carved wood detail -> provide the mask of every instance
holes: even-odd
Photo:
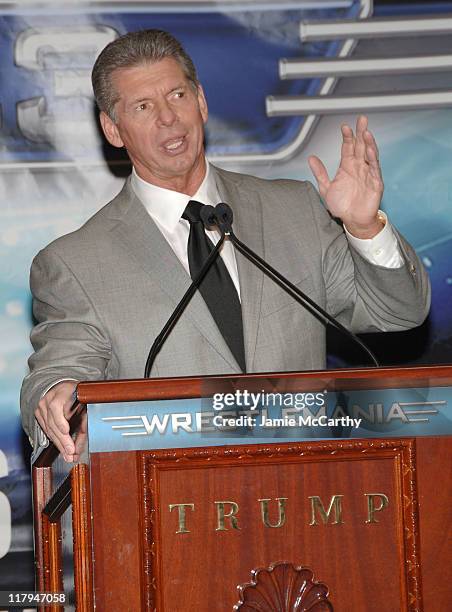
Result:
[[[71,471],[71,484],[73,535],[74,573],[74,578],[77,612],[89,612],[94,609],[93,594],[92,555],[91,516],[91,506],[88,465],[84,464],[76,464]]]
[[[143,571],[142,577],[144,588],[144,605],[146,611],[158,610],[156,603],[157,597],[157,576],[156,571],[158,564],[156,557],[156,535],[158,532],[158,526],[155,522],[156,506],[156,501],[158,497],[157,483],[155,481],[155,471],[146,459],[146,455],[141,455],[141,470],[142,482],[150,485],[141,487],[142,499],[142,521],[144,534],[143,559],[142,567]]]
[[[160,569],[157,555],[158,545],[157,536],[159,529],[156,519],[157,504],[159,499],[158,482],[155,465],[148,461],[148,455],[143,453],[141,457],[141,472],[144,485],[142,488],[142,507],[143,511],[142,518],[144,530],[143,555],[143,566],[144,575],[142,576],[145,596],[145,610],[150,612],[161,609],[159,598]]]
[[[333,607],[328,597],[328,588],[325,584],[315,581],[313,572],[309,568],[298,566],[285,562],[277,562],[266,568],[255,569],[251,571],[252,581],[238,586],[240,601],[233,607],[233,611],[248,612],[333,612]]]
[[[414,453],[407,453],[407,449],[414,445],[414,440],[410,438],[404,439],[358,439],[308,442],[272,444],[268,446],[262,444],[248,445],[169,449],[141,451],[147,462],[151,461],[156,465],[173,461],[177,463],[189,461],[192,465],[196,460],[202,462],[207,461],[212,464],[226,465],[229,459],[233,464],[238,460],[243,461],[248,459],[254,462],[258,458],[262,460],[282,460],[286,458],[289,462],[296,456],[318,459],[345,458],[360,457],[371,454],[381,456],[384,451],[387,456],[392,458],[395,454],[404,453],[404,466],[414,459]],[[411,469],[415,469],[414,463]]]
[[[406,595],[406,612],[420,612],[422,608],[422,596],[419,551],[419,529],[415,458],[415,440],[406,438],[386,440],[375,439],[293,443],[265,446],[259,445],[170,449],[141,452],[142,501],[143,523],[145,536],[142,549],[144,570],[145,610],[161,609],[161,584],[164,579],[159,561],[158,519],[159,479],[159,470],[181,469],[181,467],[228,466],[260,463],[278,464],[291,463],[298,457],[310,461],[328,461],[351,460],[365,457],[374,458],[391,458],[396,460],[396,473],[397,487],[403,500],[400,538],[404,551],[406,570],[401,572],[402,590]],[[315,612],[333,609],[326,607],[312,608]],[[246,608],[240,608],[245,612]]]
[[[403,509],[404,525],[405,555],[407,569],[406,572],[406,585],[408,598],[407,607],[409,612],[423,612],[420,553],[419,509],[416,470],[416,445],[414,440],[405,449],[402,455],[402,465],[400,466],[402,487],[402,493],[404,505]]]

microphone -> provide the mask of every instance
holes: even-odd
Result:
[[[368,355],[376,367],[381,366],[373,353],[362,340],[349,330],[322,308],[308,296],[275,269],[236,237],[232,228],[233,216],[233,212],[230,206],[225,203],[220,203],[215,207],[213,216],[222,235],[227,235],[239,252],[260,269],[299,303],[307,309],[312,314],[322,321],[323,325],[331,324],[339,331],[361,347]]]
[[[213,228],[216,224],[216,215],[215,208],[210,205],[204,205],[200,212],[200,217],[205,227],[209,229]]]
[[[166,339],[172,330],[193,296],[208,271],[218,255],[225,239],[225,232],[219,227],[221,235],[220,239],[209,255],[199,273],[192,282],[166,323],[159,335],[156,338],[149,352],[146,362],[144,374],[144,378],[149,378],[153,364]],[[211,206],[206,205],[201,209],[200,216],[205,227],[212,227],[216,224],[215,209]]]
[[[224,203],[219,203],[213,210],[213,218],[216,222],[221,231],[222,228],[226,235],[234,235],[232,228],[233,216],[233,212],[231,208],[228,204]]]

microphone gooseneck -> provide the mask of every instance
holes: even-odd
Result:
[[[211,252],[199,273],[192,282],[166,323],[159,335],[156,338],[149,352],[145,367],[144,378],[149,378],[156,357],[173,328],[188,304],[215,260],[223,244],[225,237],[224,232],[220,229],[221,236],[220,239]],[[205,206],[200,215],[204,224],[211,226],[214,224],[215,218],[214,214],[215,210],[212,206]]]
[[[232,210],[228,204],[224,203],[220,203],[215,208],[215,219],[218,227],[222,233],[228,235],[230,239],[237,249],[241,253],[250,261],[260,269],[305,308],[325,324],[331,323],[338,331],[344,334],[363,349],[371,359],[376,367],[381,366],[373,353],[362,340],[344,326],[275,269],[236,237],[232,228],[233,216]]]

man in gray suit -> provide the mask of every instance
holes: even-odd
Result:
[[[364,117],[359,117],[355,132],[344,124],[340,167],[331,181],[320,159],[311,156],[309,161],[329,213],[310,183],[285,180],[269,181],[221,170],[206,162],[203,142],[208,105],[191,60],[172,35],[153,30],[126,35],[107,46],[99,57],[93,71],[93,85],[105,137],[114,147],[126,147],[134,168],[121,193],[77,231],[53,242],[35,257],[30,275],[37,323],[31,337],[35,349],[22,390],[22,416],[25,429],[36,444],[36,421],[69,461],[78,457],[67,423],[77,381],[141,377],[150,345],[190,283],[187,249],[190,225],[182,216],[190,199],[209,204],[226,201],[233,207],[236,235],[353,331],[400,330],[421,324],[428,312],[430,292],[427,276],[415,253],[378,210],[383,191],[376,144]],[[225,243],[221,255],[241,305],[246,372],[285,371],[319,369],[325,366],[325,326]],[[238,373],[242,370],[201,295],[197,293],[169,336],[154,365],[152,376],[170,376]],[[219,238],[214,232],[207,232],[214,242]]]

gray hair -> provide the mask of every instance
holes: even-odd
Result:
[[[188,80],[196,88],[199,83],[194,63],[179,41],[169,33],[158,29],[149,29],[128,33],[109,43],[102,51],[95,62],[92,72],[92,84],[95,98],[99,109],[107,114],[115,122],[115,106],[119,99],[119,95],[113,86],[112,77],[115,70],[133,67],[144,64],[157,62],[166,58],[172,58],[178,62]]]

